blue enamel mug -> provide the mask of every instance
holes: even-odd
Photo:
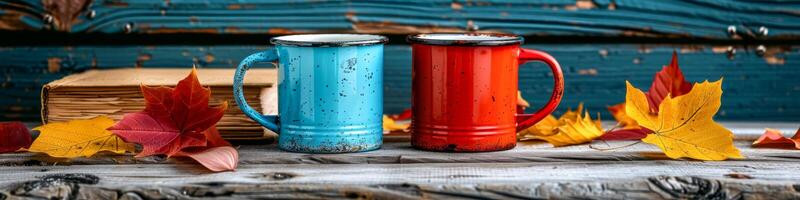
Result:
[[[306,35],[290,35],[273,38],[270,42],[276,46],[272,49],[247,56],[238,66],[234,78],[234,97],[239,107],[246,115],[279,135],[278,140],[279,148],[286,151],[312,153],[339,153],[369,151],[380,148],[382,143],[383,85],[383,47],[388,38],[382,36],[354,34],[310,34]],[[263,115],[248,105],[242,93],[243,80],[247,70],[256,63],[277,61],[278,79],[278,115]]]

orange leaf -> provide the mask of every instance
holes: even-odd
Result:
[[[653,132],[646,128],[640,127],[636,121],[627,115],[625,109],[625,103],[622,103],[615,105],[607,107],[607,108],[612,114],[614,118],[618,121],[618,125],[623,127],[622,129],[612,130],[605,133],[599,138],[602,140],[637,140],[645,138],[648,134]]]
[[[621,103],[612,106],[608,106],[607,109],[611,112],[613,117],[618,121],[619,125],[627,129],[628,128],[637,128],[639,127],[635,120],[626,115],[625,108],[625,103]]]
[[[791,148],[800,149],[800,128],[792,138],[787,138],[783,136],[779,130],[767,128],[764,134],[755,141],[753,142],[752,146],[762,148],[787,148],[785,149]]]

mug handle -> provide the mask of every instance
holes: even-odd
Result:
[[[520,66],[521,65],[529,61],[538,61],[543,62],[549,66],[553,74],[554,80],[554,88],[549,101],[546,105],[533,114],[516,114],[517,127],[517,132],[527,129],[543,119],[555,110],[559,104],[563,96],[564,82],[561,68],[558,62],[550,55],[544,52],[535,50],[520,48],[520,52],[518,57]]]
[[[243,112],[246,115],[268,129],[276,133],[280,131],[279,119],[278,115],[263,115],[258,111],[254,109],[247,103],[243,93],[243,81],[246,73],[249,68],[256,63],[277,61],[278,57],[276,50],[272,49],[267,51],[259,52],[248,56],[240,62],[235,72],[233,86],[234,98],[238,106]]]

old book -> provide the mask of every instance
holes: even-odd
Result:
[[[188,74],[189,70],[185,68],[179,69],[156,69],[126,68],[127,69],[92,70],[68,76],[45,85],[42,90],[42,119],[43,123],[68,121],[74,119],[86,119],[101,115],[106,115],[116,120],[120,120],[124,114],[143,110],[145,102],[139,88],[141,84],[152,86],[168,86],[173,87]],[[203,85],[211,88],[211,93],[210,105],[215,106],[227,101],[229,106],[224,115],[217,125],[222,136],[227,139],[237,140],[270,139],[274,137],[274,133],[266,130],[242,113],[233,98],[232,82],[234,69],[198,69],[198,77]],[[245,97],[253,108],[267,112],[264,114],[275,114],[277,101],[275,97],[273,85],[276,79],[276,71],[272,69],[250,69],[245,80],[244,87]]]

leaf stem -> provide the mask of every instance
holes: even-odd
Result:
[[[633,143],[624,145],[618,147],[604,148],[599,148],[595,147],[591,144],[590,143],[589,148],[594,150],[601,151],[606,151],[619,149],[628,147],[636,145],[642,142],[643,141],[638,141]],[[603,140],[603,144],[604,143],[608,146],[610,146],[607,142]]]

